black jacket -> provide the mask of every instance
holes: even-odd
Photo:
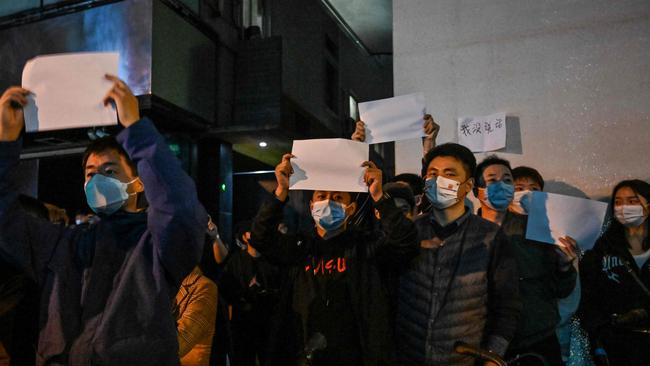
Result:
[[[364,366],[385,365],[392,365],[394,358],[393,335],[387,285],[384,276],[389,269],[406,264],[418,253],[418,246],[414,224],[406,218],[390,199],[383,199],[375,204],[381,215],[382,229],[378,232],[367,233],[359,231],[352,227],[335,237],[326,241],[319,237],[314,232],[294,234],[282,234],[276,229],[283,218],[282,209],[284,204],[275,198],[263,203],[252,226],[251,244],[265,256],[268,260],[291,268],[288,287],[283,293],[281,301],[289,318],[285,323],[291,325],[287,335],[283,334],[283,339],[292,343],[287,351],[297,356],[301,352],[307,339],[306,328],[311,300],[318,296],[313,264],[318,262],[321,250],[327,246],[342,246],[344,255],[346,275],[345,279],[349,293],[353,314],[359,334],[359,342]]]
[[[626,239],[620,230],[614,230],[610,228],[600,237],[593,248],[586,253],[580,263],[580,274],[582,290],[581,301],[578,313],[581,318],[583,326],[588,332],[592,341],[599,339],[607,344],[611,344],[621,337],[627,337],[625,332],[621,333],[622,329],[611,324],[612,314],[623,315],[634,309],[644,309],[650,314],[650,296],[646,295],[629,271],[628,266],[646,286],[650,288],[650,261],[646,262],[642,268],[638,268],[628,248]],[[638,346],[630,345],[634,348],[648,349],[649,336],[637,336]],[[650,320],[633,321],[630,325],[634,327],[650,327]],[[627,343],[634,343],[634,335]]]

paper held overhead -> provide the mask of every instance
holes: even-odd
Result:
[[[310,140],[297,140],[293,141],[292,153],[295,157],[291,161],[294,172],[290,178],[290,190],[314,190],[356,192],[367,192],[367,187],[363,179],[365,169],[361,165],[369,159],[369,150],[367,145],[360,142],[344,139],[314,139]]]
[[[401,96],[362,103],[358,105],[361,120],[366,124],[366,137],[365,142],[370,144],[404,140],[417,138],[425,136],[423,129],[423,117],[426,112],[425,96],[421,93],[415,93]]]
[[[542,192],[533,192],[530,204],[526,236],[527,239],[554,244],[558,244],[560,237],[569,236],[576,240],[579,246],[584,250],[591,249],[600,234],[604,221],[607,209],[607,203],[587,199]]]
[[[22,86],[32,92],[28,99],[28,103],[25,108],[25,117],[26,131],[31,132],[112,125],[117,124],[117,115],[112,106],[104,106],[103,99],[113,83],[104,78],[105,74],[117,75],[118,71],[119,54],[114,52],[99,52],[97,53],[74,53],[39,56],[27,62],[23,70],[22,79]]]
[[[506,147],[506,113],[498,113],[489,116],[467,117],[458,118],[458,138],[459,144],[466,146],[473,152],[485,152],[498,150]]]

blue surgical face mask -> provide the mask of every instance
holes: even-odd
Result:
[[[314,201],[311,212],[313,218],[316,224],[329,233],[337,230],[343,226],[346,218],[346,206],[338,202],[332,200]]]
[[[505,211],[508,207],[513,199],[514,195],[514,185],[506,183],[502,181],[498,181],[490,184],[485,188],[479,188],[479,190],[483,190],[485,198],[481,201],[489,207],[497,211]]]
[[[136,178],[130,182],[124,183],[117,179],[99,174],[95,174],[85,185],[84,188],[88,205],[96,214],[110,215],[114,213],[124,206],[130,196],[136,193],[129,194],[127,191],[128,185],[136,181],[139,178]]]
[[[431,203],[433,207],[440,210],[445,209],[453,205],[459,201],[458,194],[460,183],[454,180],[439,176],[437,177],[430,178],[425,181],[425,188],[424,188],[426,196]]]

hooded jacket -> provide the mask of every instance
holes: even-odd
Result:
[[[289,324],[289,328],[283,338],[288,345],[285,350],[291,356],[299,355],[309,339],[308,324],[314,314],[310,314],[311,305],[317,296],[324,296],[319,289],[318,274],[326,273],[345,272],[344,280],[349,298],[351,314],[341,314],[347,318],[352,317],[355,323],[352,328],[358,333],[354,338],[358,340],[363,366],[392,365],[394,361],[394,343],[386,277],[391,268],[403,266],[417,254],[418,248],[415,228],[412,222],[407,220],[391,199],[385,198],[374,204],[381,214],[381,230],[377,232],[363,232],[349,226],[343,233],[325,241],[314,233],[283,234],[276,230],[283,217],[282,209],[285,204],[274,197],[262,205],[252,226],[251,244],[269,260],[279,265],[291,268],[287,287],[283,292],[280,302],[284,309],[280,311],[287,317],[283,324]],[[339,254],[340,258],[324,260],[326,252]]]
[[[142,366],[179,365],[177,334],[172,312],[173,300],[182,280],[198,262],[202,248],[207,216],[197,197],[194,185],[151,122],[146,117],[120,132],[117,138],[137,167],[150,206],[146,213],[128,213],[120,211],[92,225],[67,228],[28,216],[17,203],[12,174],[19,159],[21,141],[0,143],[0,255],[37,280],[41,288],[40,327],[36,365],[69,365],[78,366],[101,365],[137,365]]]

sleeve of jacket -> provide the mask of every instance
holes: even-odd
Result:
[[[591,341],[598,336],[597,332],[599,328],[608,323],[610,313],[607,296],[603,294],[603,290],[600,281],[601,271],[599,267],[601,256],[594,250],[590,250],[585,254],[580,263],[581,298],[578,313],[583,327],[589,334]]]
[[[561,299],[566,297],[570,295],[575,287],[576,283],[577,276],[577,272],[572,263],[569,270],[562,272],[556,269],[555,274],[556,286],[556,297]],[[557,262],[556,267],[557,269]]]
[[[519,295],[519,278],[516,260],[512,249],[503,232],[499,230],[495,235],[488,273],[488,316],[486,330],[486,343],[485,347],[503,356],[516,330],[522,309],[522,305]]]
[[[16,176],[22,143],[20,139],[14,142],[0,142],[0,255],[8,262],[36,281],[41,281],[45,268],[49,262],[56,247],[63,239],[64,227],[53,224],[46,220],[33,217],[23,210],[18,201],[18,191],[16,185]]]
[[[283,218],[283,208],[285,203],[273,197],[263,202],[253,222],[251,229],[251,237],[250,241],[252,246],[261,253],[272,263],[279,265],[290,265],[300,263],[305,257],[307,253],[307,248],[300,235],[294,234],[283,234],[278,230],[278,226]]]
[[[203,276],[194,289],[192,289],[191,298],[188,304],[177,323],[179,350],[179,356],[182,357],[191,351],[198,343],[206,340],[209,336],[214,334],[217,309],[217,303],[218,293],[217,286],[210,280]]]
[[[182,169],[179,161],[173,154],[150,120],[144,118],[119,133],[117,138],[137,167],[139,176],[145,187],[145,195],[149,204],[148,213],[148,227],[160,261],[174,283],[179,284],[198,262],[202,253],[205,232],[208,220],[206,212],[198,199],[193,181]]]
[[[395,204],[393,199],[389,198],[383,198],[373,205],[379,211],[381,228],[383,234],[381,239],[376,243],[375,253],[384,262],[394,266],[402,266],[406,264],[419,253],[419,243],[417,240],[417,233],[415,225],[412,221],[406,218],[402,211]]]

